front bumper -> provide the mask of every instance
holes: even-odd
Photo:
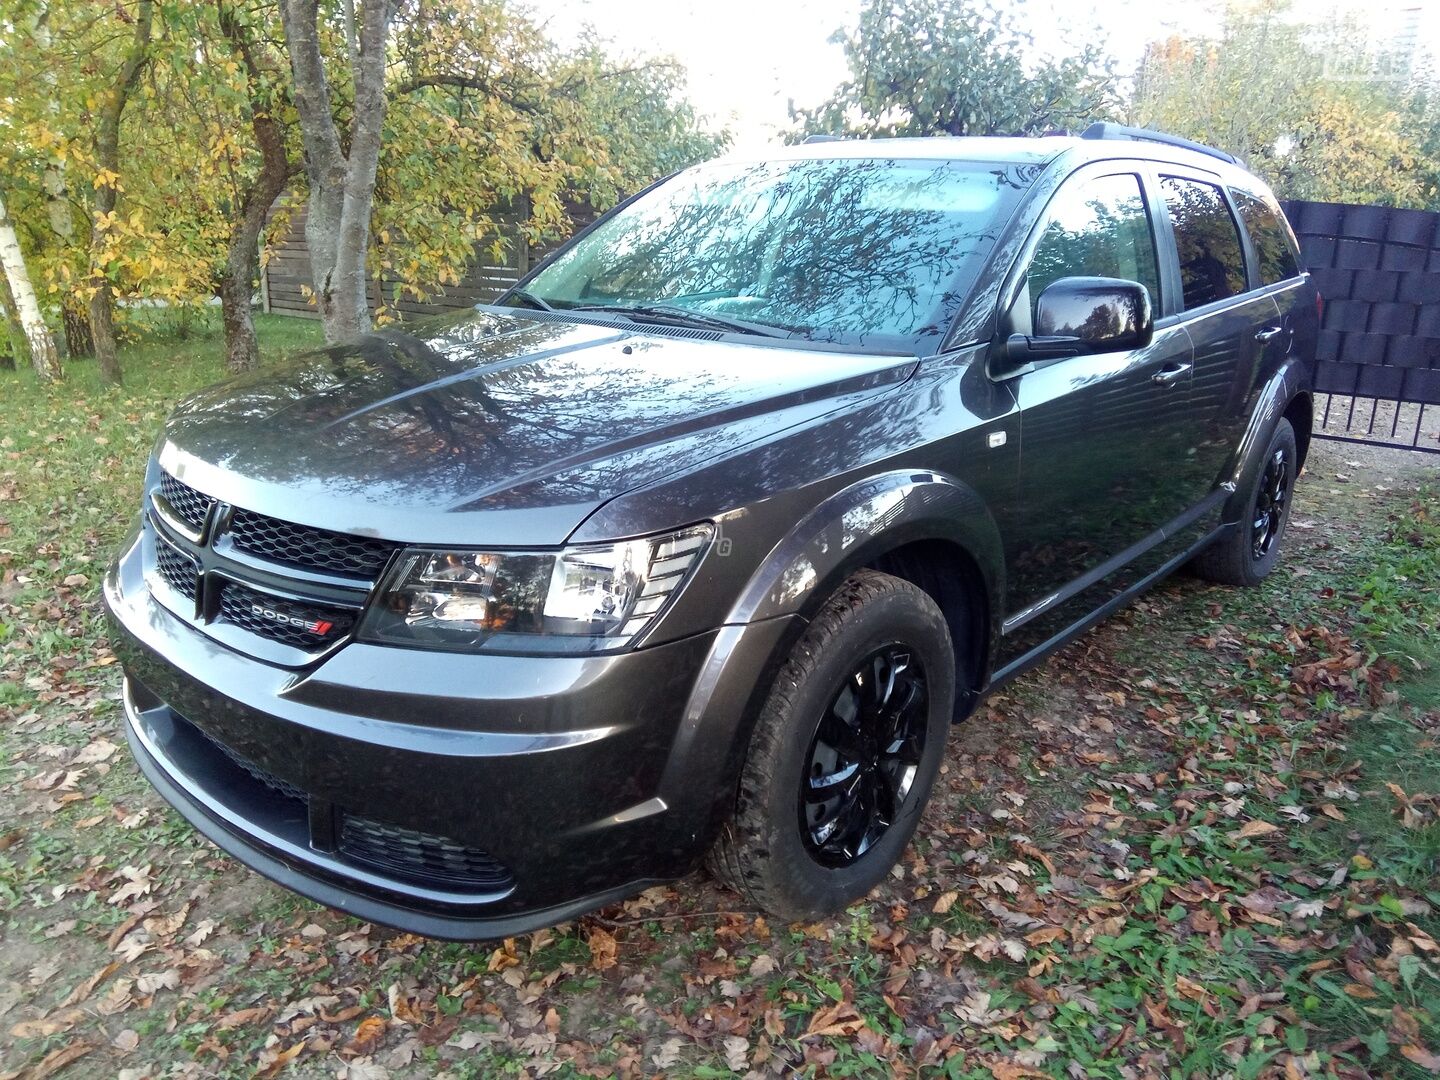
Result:
[[[497,938],[553,924],[694,868],[732,791],[754,689],[789,620],[772,620],[617,655],[590,657],[531,657],[438,653],[351,643],[304,671],[282,669],[234,652],[172,615],[148,593],[132,547],[106,578],[104,597],[124,673],[127,734],[142,770],[165,798],[204,834],[243,863],[302,894],[365,919],[440,938]]]

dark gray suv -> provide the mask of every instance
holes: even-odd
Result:
[[[984,695],[1185,562],[1216,581],[1251,585],[1274,567],[1309,433],[1318,299],[1271,193],[1224,154],[1151,133],[1099,125],[1080,137],[827,142],[698,167],[659,183],[598,220],[492,306],[318,352],[284,373],[229,382],[186,401],[166,425],[149,465],[139,522],[106,580],[105,597],[124,670],[127,731],[140,767],[183,815],[235,858],[308,896],[368,919],[440,937],[492,938],[563,920],[708,862],[750,901],[783,918],[815,917],[861,897],[884,877],[911,837],[940,765],[947,729]]]

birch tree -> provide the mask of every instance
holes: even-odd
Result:
[[[16,231],[8,215],[2,194],[0,194],[0,259],[9,289],[37,377],[44,382],[58,381],[62,376],[57,350],[52,336],[44,321],[29,277]]]
[[[367,260],[371,216],[386,108],[385,79],[386,46],[393,12],[392,0],[362,0],[353,32],[355,43],[350,75],[354,97],[345,150],[342,144],[320,42],[318,0],[281,0],[281,15],[293,79],[293,96],[301,130],[309,192],[305,230],[312,278],[327,343],[350,340],[371,329],[367,290]]]

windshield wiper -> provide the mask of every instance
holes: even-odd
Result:
[[[511,289],[507,295],[532,308],[545,311],[555,311],[554,307],[543,299],[523,289]]]
[[[760,324],[709,313],[702,313],[676,306],[660,304],[650,305],[615,305],[594,304],[573,306],[565,310],[611,313],[642,320],[647,319],[655,322],[768,337],[789,337],[793,333],[788,329],[764,324]]]

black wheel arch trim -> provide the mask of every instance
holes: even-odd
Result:
[[[1246,495],[1276,428],[1296,399],[1313,393],[1308,367],[1299,356],[1291,356],[1267,380],[1260,389],[1245,430],[1220,479],[1220,483],[1230,494],[1223,511],[1223,520],[1226,526],[1240,522],[1247,512]],[[1304,436],[1297,432],[1297,440]]]

